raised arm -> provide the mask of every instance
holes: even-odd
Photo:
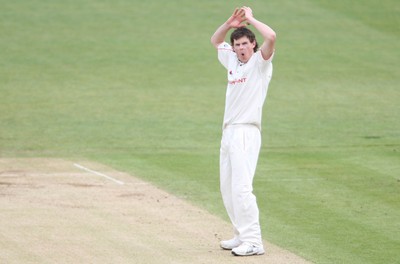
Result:
[[[262,36],[264,41],[263,42],[260,48],[263,58],[266,60],[270,58],[274,51],[275,47],[276,34],[273,29],[272,29],[267,25],[261,22],[254,18],[251,8],[245,6],[240,9],[244,11],[244,15],[247,22],[248,23],[254,27]]]
[[[218,28],[212,36],[211,38],[211,42],[216,49],[219,45],[225,41],[225,38],[227,34],[230,29],[235,28],[243,27],[246,25],[242,23],[246,20],[245,16],[245,10],[237,8],[236,8],[230,18]]]

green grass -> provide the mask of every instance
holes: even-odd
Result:
[[[0,125],[0,157],[62,157],[70,159],[90,159],[105,163],[150,181],[226,219],[219,192],[218,179],[218,159],[224,99],[225,73],[209,40],[212,33],[230,14],[235,6],[241,6],[245,1],[220,2],[216,1],[74,1],[58,2],[48,1],[2,1],[0,12]],[[400,51],[399,16],[400,6],[395,0],[353,2],[344,1],[302,0],[294,2],[271,1],[250,3],[257,18],[273,26],[278,35],[273,78],[264,110],[263,143],[255,184],[261,215],[264,238],[317,263],[398,263],[400,243],[400,116],[399,63]]]

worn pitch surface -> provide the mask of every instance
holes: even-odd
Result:
[[[251,257],[233,257],[230,252],[219,249],[219,240],[230,238],[231,232],[230,224],[193,205],[133,176],[93,162],[83,161],[78,163],[60,159],[34,158],[36,159],[0,159],[0,263],[185,263],[307,263],[304,259],[265,241],[266,255]]]

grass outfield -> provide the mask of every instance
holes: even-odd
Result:
[[[0,12],[0,114],[0,157],[55,157],[92,159],[139,176],[197,204],[226,219],[218,188],[218,160],[225,87],[225,71],[219,64],[209,38],[215,30],[242,1],[189,1],[65,1],[2,1]],[[257,1],[251,5],[256,17],[266,22],[277,31],[278,37],[273,76],[263,116],[263,144],[254,187],[260,207],[264,238],[317,263],[396,263],[400,257],[400,89],[400,66],[399,4],[393,0],[353,2],[344,1],[300,0],[292,3],[279,1]]]

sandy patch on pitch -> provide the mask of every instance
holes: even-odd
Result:
[[[74,166],[74,162],[60,159],[0,159],[0,263],[182,263],[308,263],[303,259],[266,241],[265,246],[267,254],[255,257],[233,257],[230,252],[219,249],[219,240],[231,236],[230,224],[156,187],[128,174],[117,171],[103,165],[91,162],[78,162],[84,167],[100,173],[96,174]]]

